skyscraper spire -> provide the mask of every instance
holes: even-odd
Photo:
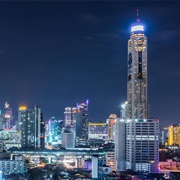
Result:
[[[139,9],[137,9],[136,13],[137,11],[137,17],[136,21],[139,22],[140,22],[139,15]]]

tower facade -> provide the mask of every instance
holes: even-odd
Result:
[[[77,104],[76,119],[76,145],[80,145],[84,146],[88,145],[88,100],[85,102],[84,102]]]
[[[56,145],[56,146],[60,144],[61,144],[62,136],[62,129],[64,125],[64,121],[62,120],[58,120],[54,117],[50,118],[52,119],[49,119],[47,127],[47,132],[46,136],[47,138],[47,142],[51,144],[52,145]]]
[[[131,29],[130,39],[128,41],[128,68],[127,89],[127,118],[134,119],[141,119],[148,118],[148,105],[147,88],[148,84],[147,83],[147,38],[144,33],[144,26],[139,23],[132,26]]]
[[[168,145],[171,146],[179,146],[180,148],[180,125],[178,124],[172,124],[174,125],[170,125],[168,128]]]
[[[44,146],[44,135],[45,131],[43,118],[40,107],[36,106],[35,107],[34,109],[27,109],[27,107],[25,106],[21,106],[19,109],[18,119],[19,125],[21,132],[21,147],[24,148],[35,148],[33,149],[40,148],[45,148],[41,146]]]
[[[65,127],[68,128],[74,128],[75,126],[75,120],[76,108],[74,107],[66,107],[65,110],[64,115],[65,113],[65,122],[64,120],[65,124]]]
[[[125,140],[126,144],[126,158],[125,156],[126,162],[126,169],[132,169],[135,171],[153,172],[158,172],[157,165],[158,167],[159,159],[159,120],[157,119],[127,119],[126,122]]]
[[[106,122],[108,126],[108,141],[114,141],[115,139],[115,122],[117,118],[116,114],[112,114],[108,117],[110,118],[106,120]]]

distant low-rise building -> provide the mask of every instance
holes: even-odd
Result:
[[[0,160],[0,169],[4,175],[15,174],[20,174],[20,173],[22,174],[27,172],[27,169],[25,161],[21,160]]]
[[[95,123],[89,122],[88,125],[88,136],[89,142],[90,144],[94,142],[98,142],[99,141],[102,143],[108,140],[108,131],[107,124],[105,123]],[[103,140],[101,141],[99,140]]]
[[[62,142],[61,146],[66,149],[74,149],[75,147],[75,136],[74,132],[69,131],[69,129],[65,129],[67,128],[63,129],[62,138]]]
[[[114,151],[110,151],[106,153],[106,162],[107,166],[111,167],[111,168],[114,172],[116,169],[116,165],[115,152]]]
[[[14,147],[20,148],[21,146],[21,132],[16,130],[4,130],[0,131],[0,143],[1,141],[3,143],[3,147],[5,150],[9,150],[7,149]]]

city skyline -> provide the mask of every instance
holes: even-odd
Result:
[[[148,76],[150,112],[151,116],[160,119],[160,126],[168,125],[173,122],[178,124],[179,118],[179,107],[177,99],[180,98],[178,80],[180,72],[178,68],[180,62],[177,61],[180,54],[178,53],[179,46],[178,42],[180,29],[180,25],[175,19],[179,14],[178,8],[180,3],[158,3],[148,2],[144,3],[96,2],[77,3],[69,2],[52,2],[36,3],[28,2],[10,3],[1,2],[0,11],[1,22],[0,49],[1,60],[3,69],[0,72],[2,88],[0,90],[0,96],[1,108],[7,100],[13,110],[16,118],[19,105],[27,105],[29,109],[36,104],[41,107],[44,114],[44,119],[48,120],[52,115],[60,119],[64,119],[64,107],[74,107],[76,103],[84,100],[89,99],[89,118],[95,122],[100,121],[104,122],[108,118],[110,114],[116,114],[120,113],[120,105],[126,100],[127,48],[127,42],[130,32],[130,25],[136,21],[136,8],[140,8],[140,19],[145,25],[145,31],[148,37]]]

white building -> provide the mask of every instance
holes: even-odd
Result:
[[[116,119],[116,129],[115,150],[116,166],[116,170],[121,171],[125,170],[126,169],[131,169],[135,171],[140,171],[157,172],[157,170],[159,159],[159,120],[151,119],[141,119],[143,120],[135,119],[131,119],[126,120],[122,119]]]
[[[125,147],[126,147],[125,144],[125,138],[126,140],[125,135],[126,135],[125,132],[125,121],[126,120],[117,118],[115,124],[115,153],[116,163],[115,161],[116,166],[116,170],[121,171],[125,170],[125,152],[126,154]]]
[[[0,170],[2,170],[2,173],[5,175],[13,174],[17,174],[21,173],[22,174],[27,172],[27,169],[25,161],[21,160],[0,160]]]
[[[61,146],[65,148],[66,149],[74,149],[75,147],[75,133],[70,131],[68,130],[70,129],[63,129],[62,138],[62,142]]]
[[[126,169],[132,169],[136,171],[141,171],[156,172],[157,170],[159,159],[159,120],[152,119],[144,119],[140,120],[136,119],[131,119],[133,120],[127,120],[126,123]]]
[[[92,159],[92,179],[94,180],[98,180],[99,176],[97,175],[99,175],[98,162],[98,156],[93,156]]]

